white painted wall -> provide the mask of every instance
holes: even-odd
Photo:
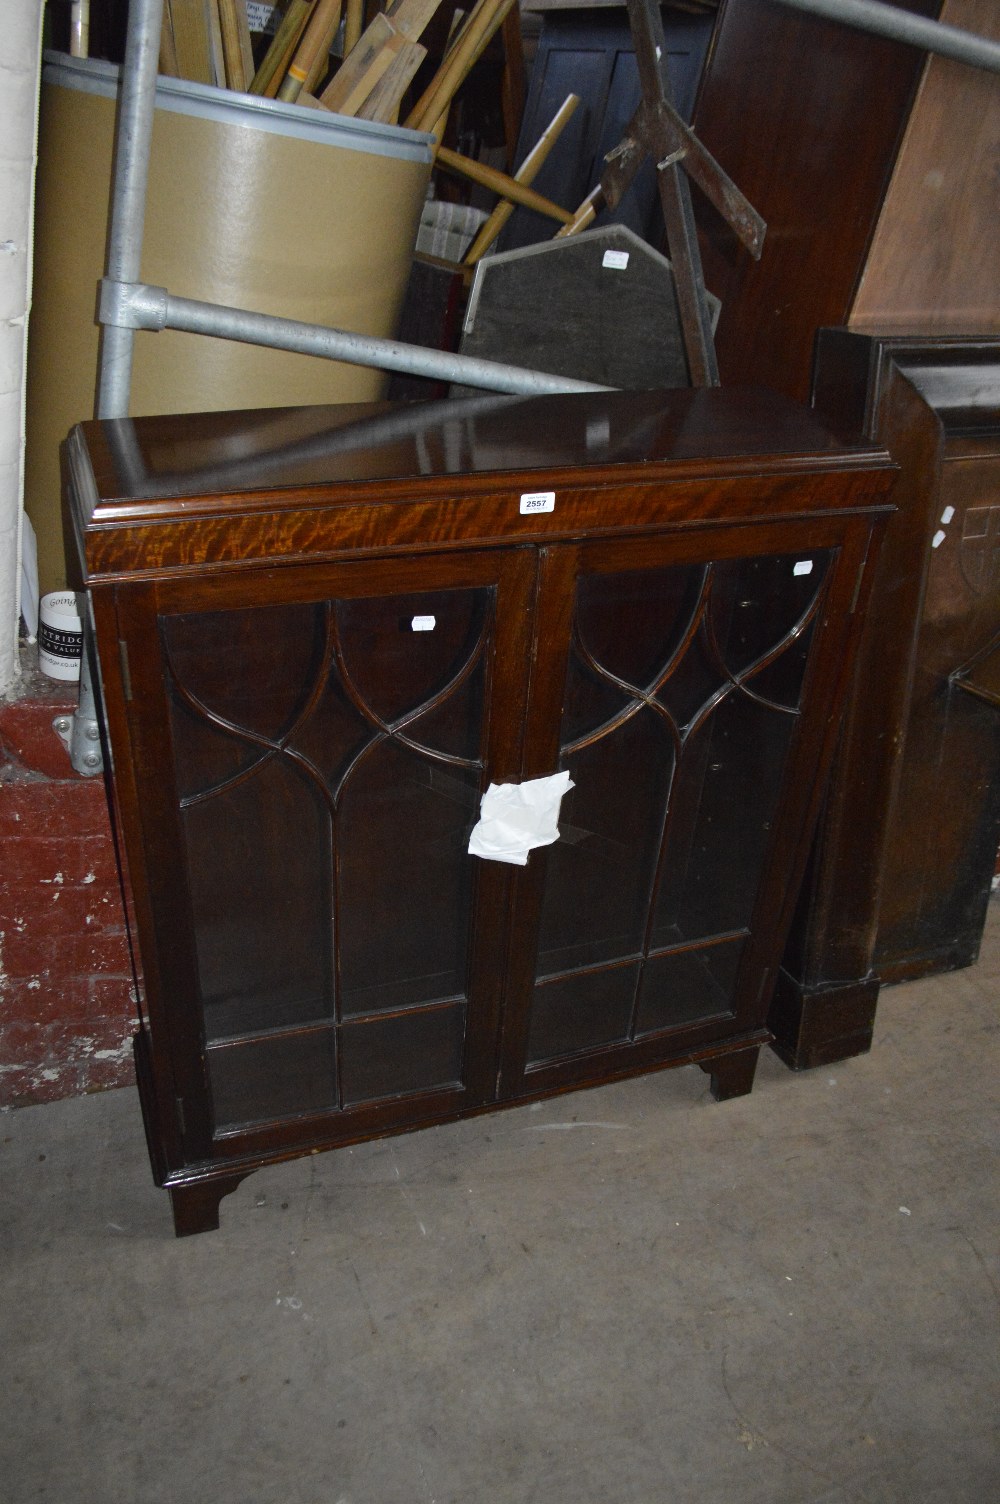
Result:
[[[13,688],[18,674],[17,633],[19,612],[20,546],[23,488],[26,341],[31,279],[31,247],[43,0],[3,0],[0,27],[0,696]]]

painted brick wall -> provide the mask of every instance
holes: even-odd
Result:
[[[28,670],[17,701],[0,703],[0,1106],[47,1102],[132,1081],[131,1044],[135,1015],[131,966],[103,781],[77,776],[51,725],[56,715],[73,711],[76,691]]]

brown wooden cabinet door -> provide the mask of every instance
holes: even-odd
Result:
[[[154,976],[168,999],[174,1070],[191,1155],[250,1147],[258,1132],[333,1139],[459,1110],[490,1098],[495,1078],[507,873],[467,855],[468,838],[486,782],[517,777],[528,656],[526,639],[535,566],[532,550],[263,571],[211,581],[166,583],[127,594],[120,607],[132,664],[132,732],[138,766],[153,770],[140,792],[146,849],[164,857],[172,898],[158,909]]]
[[[797,815],[788,798],[806,710],[816,727],[824,709],[817,696],[807,707],[811,665],[837,551],[829,547],[746,554],[747,537],[731,532],[699,545],[622,542],[551,551],[543,568],[538,632],[564,630],[566,648],[535,683],[528,754],[539,772],[567,770],[575,785],[562,802],[559,842],[537,855],[521,886],[514,925],[526,959],[513,979],[505,1057],[506,1090],[534,1091],[647,1065],[762,1025],[760,932],[776,923],[782,892],[766,883],[777,843],[791,851],[809,779],[802,779]],[[541,699],[555,705],[551,736]]]

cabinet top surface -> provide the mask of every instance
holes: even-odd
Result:
[[[325,406],[93,421],[77,427],[66,445],[69,509],[85,580],[294,558],[530,540],[874,506],[883,501],[892,463],[883,448],[838,440],[808,411],[764,389],[713,389],[601,393],[527,398],[490,394],[428,403]]]
[[[637,466],[706,471],[732,460],[777,469],[790,457],[813,457],[823,469],[861,451],[869,463],[879,455],[871,447],[843,445],[806,410],[772,393],[756,389],[618,392],[528,398],[493,394],[433,402],[356,404],[87,421],[81,427],[94,480],[94,510],[103,512],[129,502],[131,511],[167,515],[179,498],[335,488],[375,482],[426,483],[449,478],[505,477],[537,471],[549,474],[586,471],[579,481],[600,475],[601,484]]]
[[[1000,335],[929,332],[918,325],[878,326],[820,329],[817,341],[815,406],[838,431],[849,432],[853,426],[871,435],[879,433],[879,408],[897,370],[915,387],[942,427],[946,437],[960,446],[995,454],[1000,435]]]

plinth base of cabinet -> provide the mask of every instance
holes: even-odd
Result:
[[[879,960],[879,974],[883,985],[894,985],[965,968],[975,964],[978,959],[981,946],[982,931],[978,930],[965,936],[960,936],[952,942],[933,948]]]
[[[843,983],[805,987],[782,968],[778,977],[768,1023],[774,1035],[772,1048],[790,1069],[803,1070],[824,1066],[868,1052],[871,1048],[880,980],[874,976]]]
[[[349,1138],[312,1139],[307,1147],[287,1153],[258,1155],[253,1162],[246,1160],[167,1170],[161,1166],[155,1172],[156,1183],[169,1191],[176,1237],[183,1237],[219,1229],[219,1203],[255,1171],[296,1154],[334,1151],[355,1142],[392,1133],[418,1131],[443,1120],[436,1118]],[[751,1093],[760,1051],[771,1039],[769,1032],[761,1030],[737,1042],[732,1048],[716,1045],[703,1055],[683,1055],[650,1067],[607,1075],[602,1079],[580,1084],[584,1089],[652,1071],[696,1064],[710,1077],[711,1095],[719,1103]],[[563,1093],[566,1087],[533,1092],[511,1100],[495,1102],[456,1114],[447,1121],[516,1108]],[[148,1136],[155,1141],[146,1109],[152,1104],[152,1087],[145,1035],[139,1034],[136,1043],[136,1065]]]

